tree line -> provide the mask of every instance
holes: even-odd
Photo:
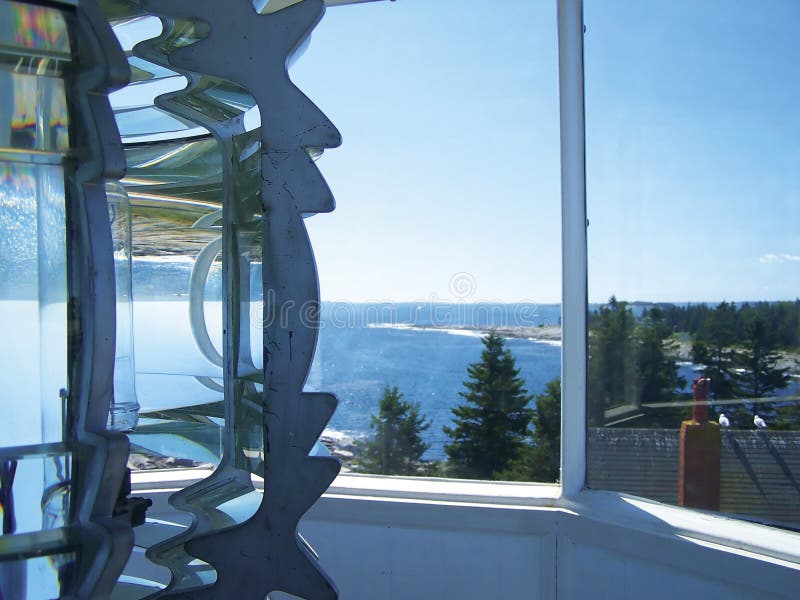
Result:
[[[680,375],[678,360],[690,358],[704,376],[711,379],[712,417],[724,411],[733,427],[752,427],[756,412],[776,429],[796,429],[800,423],[800,411],[795,403],[760,401],[789,385],[792,369],[786,358],[800,346],[800,301],[790,302],[705,305],[653,305],[635,314],[632,306],[614,297],[589,315],[588,355],[587,422],[590,427],[650,427],[679,428],[681,421],[691,417],[691,398],[686,379]],[[500,336],[492,332],[482,340],[484,347],[479,361],[468,366],[460,403],[452,409],[453,423],[444,428],[446,461],[424,461],[422,457],[429,447],[423,436],[431,424],[417,403],[406,401],[397,387],[386,387],[377,412],[371,419],[372,436],[359,444],[357,471],[401,475],[432,475],[494,480],[556,481],[559,477],[561,380],[551,380],[533,404],[511,353]]]
[[[683,358],[698,366],[700,374],[710,379],[712,416],[724,412],[733,427],[752,427],[755,413],[766,419],[776,428],[795,428],[794,405],[781,406],[780,401],[763,401],[786,387],[791,380],[793,354],[798,348],[783,342],[800,337],[800,325],[797,320],[800,304],[791,302],[746,304],[721,303],[716,306],[698,305],[681,306],[667,305],[651,306],[636,317],[628,303],[612,298],[589,316],[588,421],[591,426],[676,427],[691,415],[691,393],[686,390],[687,380],[679,375],[678,361]],[[780,326],[794,331],[780,331],[771,319],[780,317]]]
[[[724,314],[725,324],[735,339],[743,339],[754,322],[759,321],[764,324],[764,335],[776,348],[791,349],[800,348],[800,299],[793,301],[765,302],[748,302],[737,304],[723,302],[714,307],[703,304],[674,305],[672,304],[658,305],[668,326],[674,331],[685,332],[693,336],[701,336],[708,335],[708,330],[714,327],[714,321],[719,319],[719,314]]]

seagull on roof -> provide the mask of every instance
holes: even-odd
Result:
[[[767,425],[765,421],[757,414],[756,414],[754,418],[754,425],[759,429],[763,429],[767,428]]]
[[[721,427],[730,427],[730,422],[728,418],[725,414],[726,413],[720,413],[718,422]]]

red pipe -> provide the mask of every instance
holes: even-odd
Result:
[[[710,384],[710,379],[703,377],[698,377],[694,379],[692,386],[693,396],[693,411],[692,420],[698,423],[708,423],[708,407],[707,402]]]

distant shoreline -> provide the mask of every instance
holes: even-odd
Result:
[[[413,324],[408,327],[412,329],[429,330],[452,330],[474,332],[483,334],[487,334],[491,331],[495,332],[501,337],[505,338],[528,339],[536,341],[561,341],[562,333],[560,325],[549,325],[525,327],[484,327],[473,325],[430,325],[432,324],[421,325]]]

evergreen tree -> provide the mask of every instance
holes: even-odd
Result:
[[[679,322],[685,313],[668,307],[653,306],[637,321],[627,303],[612,296],[608,303],[591,316],[589,328],[588,402],[587,411],[589,425],[595,427],[607,425],[606,410],[616,407],[622,408],[618,416],[629,418],[623,424],[631,426],[678,426],[688,412],[684,407],[666,407],[650,408],[643,414],[640,409],[642,405],[670,403],[682,399],[681,390],[687,383],[680,375],[677,363],[678,345],[673,335],[673,327],[670,322]]]
[[[640,403],[670,402],[678,399],[678,390],[684,388],[687,382],[679,373],[676,358],[678,352],[677,343],[672,336],[672,332],[664,319],[663,314],[659,308],[654,308],[649,311],[636,331],[636,357],[640,380]]]
[[[682,400],[680,390],[686,386],[686,379],[679,375],[679,369],[677,363],[678,346],[660,308],[656,307],[647,312],[635,331],[637,376],[639,380],[639,404],[670,403]],[[634,426],[661,427],[680,427],[681,421],[690,416],[691,410],[684,406],[649,408],[643,423],[637,419]]]
[[[744,326],[744,339],[738,355],[738,369],[736,373],[739,390],[743,398],[761,398],[772,395],[777,390],[785,388],[790,382],[789,369],[778,366],[781,355],[775,350],[774,336],[770,335],[763,317],[756,315]],[[752,424],[751,415],[757,413],[769,422],[775,419],[775,410],[772,405],[747,403],[748,412],[739,411],[740,426],[748,426]]]
[[[589,426],[603,426],[605,422],[605,409],[624,404],[638,405],[639,397],[637,367],[635,359],[635,341],[634,337],[635,319],[626,302],[617,300],[613,295],[607,305],[601,307],[590,319],[587,410]]]
[[[499,473],[499,479],[514,481],[556,482],[559,478],[560,470],[561,395],[560,377],[548,382],[543,393],[537,396],[531,424],[533,428],[533,445],[526,445],[519,458],[512,461],[507,469]]]
[[[547,383],[544,392],[536,397],[536,405],[532,421],[534,432],[534,443],[538,451],[537,456],[538,469],[532,480],[537,481],[555,482],[559,479],[560,465],[561,402],[561,382],[559,377]]]
[[[704,321],[696,334],[692,349],[692,359],[694,363],[704,365],[703,375],[711,380],[711,391],[714,398],[722,400],[740,397],[740,393],[735,368],[739,358],[734,347],[736,340],[736,307],[732,304],[723,301],[715,310],[709,311]]]
[[[791,303],[773,304],[769,303],[745,304],[737,309],[735,305],[724,302],[708,313],[707,318],[696,334],[693,349],[693,361],[704,365],[703,374],[711,379],[711,389],[714,399],[759,398],[771,395],[774,391],[786,387],[789,381],[788,369],[778,367],[779,355],[777,346],[782,330],[774,321],[782,310],[786,313],[786,322],[791,323]],[[724,411],[734,426],[746,428],[752,427],[753,414],[758,413],[769,421],[775,417],[775,410],[770,406],[744,402],[739,405],[728,405]]]
[[[467,391],[458,393],[466,401],[453,409],[454,427],[445,427],[444,431],[452,441],[445,446],[451,472],[456,476],[472,478],[491,479],[507,468],[514,459],[518,458],[530,436],[528,428],[533,412],[528,406],[531,397],[527,393],[512,355],[496,332],[492,332],[483,340],[484,348],[479,362],[471,364],[467,370],[470,379],[463,384]]]
[[[363,449],[359,457],[358,470],[364,472],[391,475],[417,475],[425,465],[421,458],[429,446],[422,440],[422,433],[430,427],[430,421],[420,414],[419,404],[403,401],[401,394],[396,386],[391,388],[387,386],[379,405],[379,414],[371,416],[371,428],[375,430],[374,435],[363,444]]]
[[[668,324],[676,331],[689,333],[698,341],[709,333],[709,327],[716,327],[722,324],[718,321],[721,313],[725,328],[732,332],[735,339],[740,340],[746,336],[746,325],[755,315],[764,319],[770,336],[774,338],[776,345],[783,348],[797,348],[800,344],[800,299],[792,301],[745,303],[737,307],[725,302],[716,308],[711,308],[704,304],[693,304],[685,306],[663,305]],[[718,323],[711,323],[716,318]],[[718,310],[720,314],[714,315]]]
[[[800,406],[796,403],[779,406],[775,409],[775,414],[772,422],[768,421],[769,428],[775,430],[788,430],[795,431],[800,429]]]

